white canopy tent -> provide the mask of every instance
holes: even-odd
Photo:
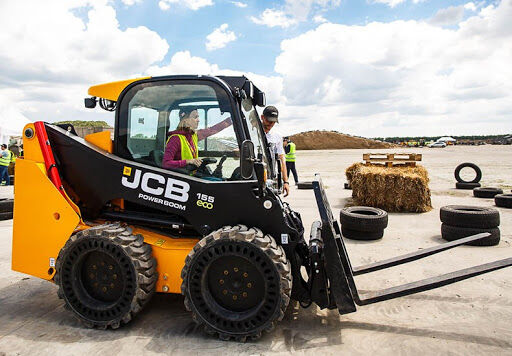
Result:
[[[4,107],[0,109],[0,144],[9,144],[9,140],[10,136],[22,136],[22,131],[24,126],[31,121],[13,107]]]
[[[457,140],[451,137],[442,137],[438,139],[437,142],[453,143],[457,142],[455,141]]]

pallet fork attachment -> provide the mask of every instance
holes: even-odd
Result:
[[[479,275],[507,267],[512,266],[512,258],[505,259],[464,269],[449,273],[393,287],[381,290],[369,292],[360,295],[355,284],[354,276],[365,274],[417,260],[455,247],[473,241],[479,240],[489,236],[489,233],[482,233],[389,259],[363,266],[352,267],[340,232],[340,228],[331,211],[320,176],[316,173],[313,186],[321,220],[313,223],[311,230],[310,251],[322,245],[323,256],[326,276],[329,282],[330,291],[329,296],[331,308],[337,307],[341,315],[356,311],[356,304],[360,306],[374,303],[409,295],[437,288]],[[315,273],[322,276],[322,269],[312,268],[312,277]],[[324,307],[326,303],[317,303],[320,307]]]

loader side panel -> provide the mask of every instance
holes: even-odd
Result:
[[[44,164],[29,160],[27,158],[16,160],[16,175],[13,230],[12,259],[12,270],[32,275],[47,280],[52,279],[55,272],[55,262],[60,250],[80,222],[80,218],[73,208],[47,177]]]
[[[185,264],[186,257],[196,244],[200,238],[174,238],[138,227],[132,226],[134,234],[141,234],[144,238],[144,242],[152,246],[152,253],[157,262],[157,267],[158,277],[155,291],[169,293],[181,293],[181,285],[182,283],[181,272]]]

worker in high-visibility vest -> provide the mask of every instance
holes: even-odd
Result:
[[[1,185],[10,185],[10,177],[8,173],[8,168],[10,164],[10,163],[15,161],[15,156],[13,152],[7,149],[7,145],[3,143],[0,147],[1,148],[0,155],[0,181]]]
[[[287,173],[288,177],[290,176],[290,170],[293,174],[294,179],[296,186],[299,182],[298,175],[295,164],[296,160],[296,145],[288,138],[290,137],[284,137],[283,140],[283,144],[285,152],[285,157]]]

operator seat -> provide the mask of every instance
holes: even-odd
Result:
[[[151,150],[149,154],[150,159],[156,164],[156,166],[161,168],[162,166],[162,162],[164,154],[164,151],[160,150]]]

